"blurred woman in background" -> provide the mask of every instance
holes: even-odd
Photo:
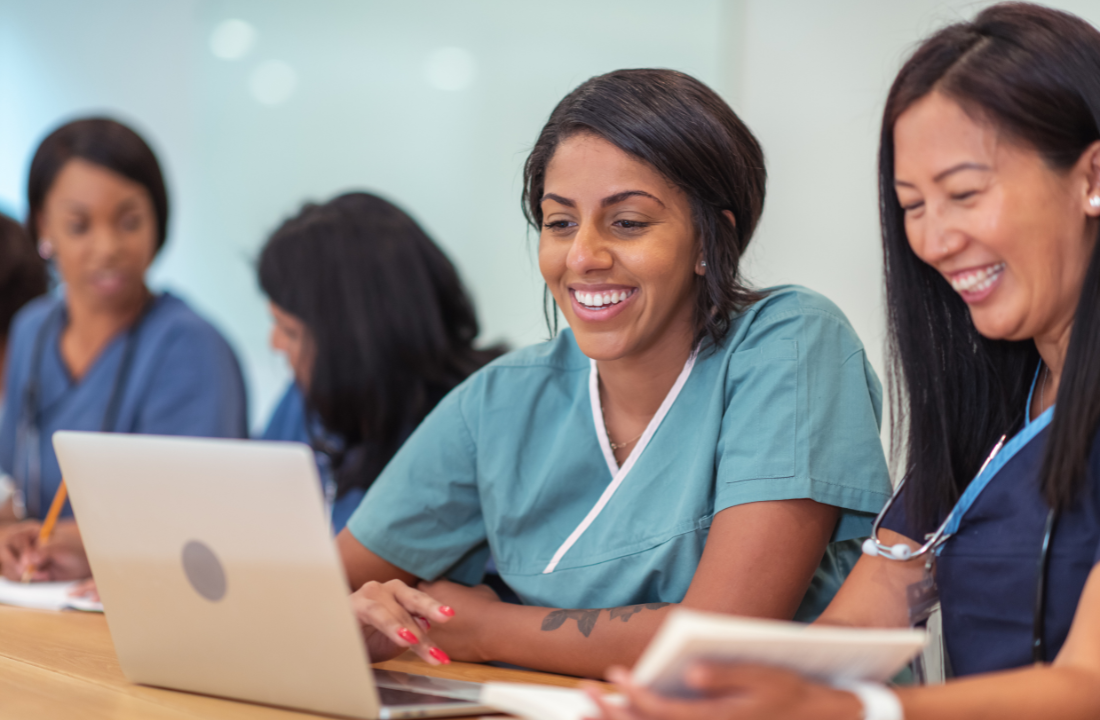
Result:
[[[272,346],[286,356],[295,377],[270,419],[262,439],[305,441],[316,450],[335,532],[341,530],[371,484],[411,432],[446,393],[503,351],[497,348],[479,350],[473,346],[479,330],[473,306],[452,263],[411,217],[389,202],[371,194],[354,191],[319,205],[309,204],[274,233],[262,249],[258,277],[273,314]]]
[[[41,255],[54,263],[62,283],[62,293],[29,303],[16,317],[10,334],[6,383],[7,408],[0,426],[0,469],[14,478],[17,490],[0,511],[8,522],[0,526],[0,569],[7,578],[19,578],[30,564],[36,568],[34,580],[56,580],[86,577],[90,574],[78,531],[67,506],[46,548],[35,546],[39,524],[62,480],[51,442],[52,433],[60,429],[243,438],[247,430],[245,388],[236,356],[221,335],[182,300],[168,293],[152,293],[146,284],[145,274],[165,242],[168,222],[168,198],[158,161],[148,145],[131,129],[111,119],[93,118],[70,122],[51,133],[38,148],[30,165],[27,228]]]
[[[2,381],[6,364],[7,340],[11,322],[17,311],[30,300],[47,292],[47,278],[46,267],[20,224],[6,215],[0,214],[0,418],[3,414],[4,400]],[[0,470],[0,509],[15,490],[10,477]],[[0,517],[0,521],[15,519]]]
[[[13,318],[20,308],[34,298],[45,293],[47,289],[47,278],[46,267],[21,225],[8,216],[0,214],[0,379],[4,376],[8,335]],[[3,390],[0,386],[0,415],[3,415],[4,399]]]

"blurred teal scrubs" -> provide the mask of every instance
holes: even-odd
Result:
[[[29,516],[43,517],[62,478],[51,439],[57,429],[233,438],[247,438],[247,411],[244,382],[236,356],[218,331],[180,299],[166,292],[152,298],[134,336],[124,330],[110,341],[79,381],[72,377],[61,356],[60,337],[67,320],[63,297],[46,295],[31,302],[15,316],[9,336],[4,412],[0,428],[0,472],[11,474],[23,495]],[[26,388],[34,375],[38,381],[37,401],[28,408]],[[32,414],[36,418],[37,438],[19,430]],[[128,372],[119,372],[128,342],[132,342],[132,360]],[[114,423],[103,427],[118,382]],[[66,504],[64,516],[72,515]],[[35,357],[40,340],[41,354]]]
[[[326,432],[318,418],[308,416],[303,396],[296,383],[291,382],[270,417],[261,439],[266,440],[301,442],[314,447],[314,454],[327,505],[331,510],[332,531],[337,534],[343,527],[366,493],[362,488],[350,488],[341,497],[336,497],[336,482],[328,454],[316,448],[318,438],[324,438],[327,447],[342,448],[343,443]]]
[[[796,617],[808,621],[822,611],[860,554],[858,539],[868,534],[872,519],[888,497],[890,482],[880,440],[881,388],[856,334],[840,310],[824,297],[802,287],[788,286],[768,290],[766,298],[734,317],[724,342],[689,361],[663,407],[620,469],[608,445],[598,398],[595,363],[583,355],[568,329],[551,341],[508,354],[471,376],[438,405],[390,462],[349,521],[348,529],[369,550],[422,579],[448,577],[467,584],[479,582],[490,548],[501,576],[528,605],[573,608],[596,608],[682,600],[699,563],[714,514],[729,507],[752,502],[807,498],[843,509],[832,542]]]

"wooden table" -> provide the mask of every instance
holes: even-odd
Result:
[[[71,718],[84,720],[141,718],[151,720],[282,720],[330,717],[132,684],[124,678],[115,654],[104,616],[96,613],[52,612],[0,606],[0,717],[5,720]],[[408,652],[397,659],[375,665],[379,668],[476,682],[511,681],[574,687],[578,681],[574,678],[465,663],[433,668]]]

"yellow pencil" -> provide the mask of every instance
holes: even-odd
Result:
[[[37,542],[39,548],[43,547],[52,533],[67,497],[67,487],[63,478],[54,497],[46,517],[40,529]],[[36,569],[32,563],[26,568],[21,581],[25,583],[30,581]]]

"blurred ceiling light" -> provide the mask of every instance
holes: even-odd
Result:
[[[290,98],[297,86],[297,74],[291,66],[284,62],[277,60],[267,60],[260,64],[254,69],[249,78],[249,88],[254,98],[262,104],[272,106],[282,104]]]
[[[473,83],[476,72],[476,64],[472,54],[464,48],[458,47],[443,47],[432,51],[428,56],[424,64],[424,74],[427,81],[432,87],[442,90],[454,92],[464,90]]]
[[[209,40],[210,50],[216,57],[226,60],[235,60],[244,57],[251,50],[255,43],[257,35],[255,28],[250,24],[240,19],[228,19],[218,24],[212,32]]]

